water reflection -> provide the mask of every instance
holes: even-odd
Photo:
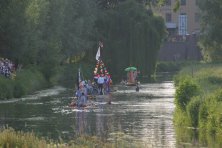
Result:
[[[76,131],[75,132],[79,135],[84,135],[86,132],[85,128],[86,130],[87,128],[87,113],[86,113],[83,111],[79,111],[77,112],[76,113]]]
[[[140,88],[140,92],[136,92],[134,87],[116,86],[119,91],[112,93],[112,104],[110,105],[106,104],[106,102],[96,102],[96,107],[91,109],[83,109],[85,110],[70,108],[69,109],[68,104],[71,100],[69,91],[56,96],[46,97],[43,95],[38,99],[31,99],[27,98],[14,102],[0,103],[0,125],[8,125],[18,130],[33,131],[42,136],[46,136],[50,138],[57,139],[61,138],[66,141],[71,139],[76,136],[83,135],[94,135],[100,137],[104,140],[112,141],[120,137],[127,141],[140,141],[144,143],[149,147],[176,147],[175,133],[172,120],[172,116],[174,109],[173,99],[174,93],[174,88],[172,82],[163,82],[165,83],[149,84],[143,84]]]

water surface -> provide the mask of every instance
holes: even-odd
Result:
[[[130,141],[138,141],[146,143],[150,147],[176,147],[175,133],[172,120],[174,108],[173,98],[174,94],[174,87],[172,81],[165,81],[167,82],[148,84],[141,84],[139,93],[135,91],[135,87],[115,86],[118,90],[112,93],[112,104],[110,105],[106,104],[106,102],[96,102],[97,107],[90,109],[81,110],[67,107],[71,100],[71,96],[72,92],[63,88],[59,87],[38,92],[34,94],[21,99],[14,99],[10,101],[0,101],[0,126],[4,126],[7,125],[17,130],[30,131],[34,131],[37,135],[47,137],[56,140],[62,138],[65,142],[81,134],[91,135],[95,135],[105,140],[112,141],[116,139],[121,134],[121,138]]]

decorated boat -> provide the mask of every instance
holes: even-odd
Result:
[[[94,96],[97,100],[100,99],[104,99],[109,101],[110,99],[110,91],[111,93],[110,87],[112,83],[111,75],[109,74],[108,70],[105,65],[102,59],[100,50],[103,48],[103,43],[101,42],[99,42],[99,46],[96,55],[96,65],[93,73],[94,75],[94,83],[97,84],[98,93]]]
[[[137,77],[138,72],[136,67],[131,67],[133,66],[125,68],[125,70],[127,73],[127,77],[126,84],[124,85],[131,86],[136,86],[138,84]]]
[[[93,73],[94,79],[92,84],[90,81],[90,84],[84,80],[82,75],[80,69],[78,71],[77,80],[76,82],[77,88],[75,96],[69,106],[72,107],[76,107],[80,106],[84,108],[90,106],[92,106],[92,104],[100,102],[108,102],[110,105],[111,101],[110,86],[112,82],[111,77],[101,57],[100,50],[103,46],[103,45],[100,41],[99,44],[98,50],[96,54],[96,65]],[[88,85],[91,85],[91,88],[89,89]]]

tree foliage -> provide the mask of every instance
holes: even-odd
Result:
[[[221,23],[222,17],[222,1],[220,0],[198,0],[198,4],[202,12],[202,21],[201,25],[202,27],[201,34],[201,38],[200,45],[203,50],[203,55],[204,53],[205,60],[210,61],[219,62],[217,61],[222,61],[222,29],[221,31],[222,25],[222,21]]]
[[[99,40],[104,41],[104,48],[103,53],[104,59],[108,64],[108,69],[115,75],[122,75],[123,70],[126,66],[133,65],[138,66],[142,73],[149,76],[154,72],[157,53],[164,35],[165,30],[163,19],[155,16],[146,9],[145,5],[153,2],[149,0],[91,0],[74,0],[70,1],[58,0],[2,0],[0,3],[0,57],[8,58],[13,61],[26,67],[37,67],[49,82],[51,78],[55,73],[56,75],[59,65],[68,58],[80,54],[84,52],[88,53],[85,60],[94,59],[97,48],[97,44]]]
[[[133,0],[130,0],[119,3],[115,8],[107,10],[104,14],[103,12],[97,22],[97,27],[99,31],[101,37],[104,41],[103,58],[111,69],[111,73],[113,72],[119,76],[124,74],[124,69],[128,66],[137,66],[141,71],[143,75],[151,76],[153,74],[155,67],[158,50],[159,48],[165,32],[164,22],[163,22],[162,18],[154,16],[145,9],[144,5],[136,2]]]
[[[20,0],[6,1],[4,0],[0,2],[0,56],[2,57],[9,58],[17,63],[22,64],[24,67],[29,66],[38,66],[48,81],[55,72],[61,61],[72,55],[89,49],[92,45],[92,36],[95,17],[95,2],[88,0],[79,1],[79,0],[68,1],[56,0],[30,0],[18,1]]]

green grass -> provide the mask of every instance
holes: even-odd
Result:
[[[80,136],[66,143],[62,142],[57,142],[44,138],[40,138],[36,136],[33,132],[29,132],[25,133],[20,131],[15,131],[14,129],[10,128],[6,127],[8,128],[4,128],[0,129],[0,147],[3,148],[117,148],[115,147],[122,148],[144,148],[149,147],[149,145],[144,143],[137,142],[133,142],[125,138],[125,134],[121,133],[117,133],[115,136],[115,141],[111,142],[103,141],[100,138],[92,136]]]
[[[215,147],[222,147],[222,105],[222,64],[195,64],[186,67],[181,70],[174,78],[176,89],[176,94],[181,93],[181,92],[186,96],[186,91],[186,87],[182,88],[181,85],[182,82],[187,79],[195,83],[199,88],[199,89],[195,96],[188,97],[190,98],[184,98],[187,99],[185,106],[186,110],[181,112],[180,105],[176,104],[176,109],[174,115],[174,121],[175,125],[179,125],[179,127],[187,127],[191,125],[197,128],[199,132],[197,137],[198,137],[200,142],[204,145]],[[176,95],[176,100],[180,100],[180,98]],[[187,87],[191,87],[188,84]],[[182,139],[184,139],[182,135]]]
[[[1,75],[0,78],[0,100],[3,100],[13,98],[18,98],[31,93],[37,90],[47,87],[47,83],[45,79],[41,73],[36,69],[30,68],[32,69],[24,69],[18,72],[17,73],[17,77],[16,75],[15,79],[8,79]]]

